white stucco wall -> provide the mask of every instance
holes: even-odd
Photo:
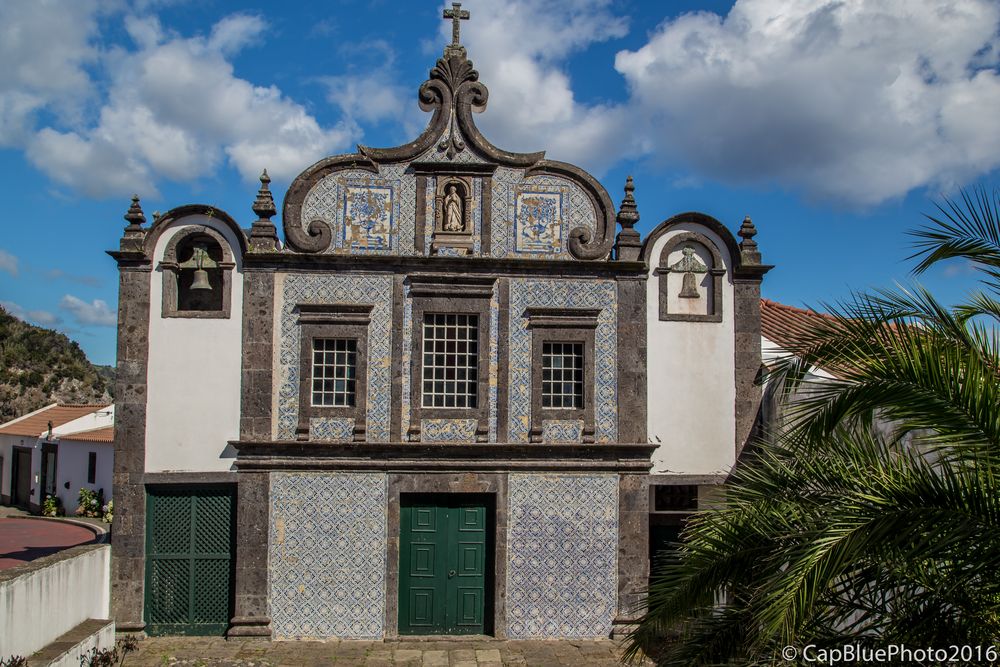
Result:
[[[110,547],[106,545],[76,547],[79,553],[69,558],[61,558],[57,555],[46,558],[57,561],[0,582],[0,656],[7,657],[13,655],[29,656],[66,632],[88,619],[102,619],[110,617]]]
[[[84,488],[96,491],[103,488],[105,502],[112,500],[113,458],[114,452],[113,443],[101,443],[63,440],[58,443],[58,451],[56,473],[56,492],[62,502],[67,516],[73,515],[78,505],[79,489]],[[88,455],[91,451],[97,453],[97,465],[94,483],[87,483]],[[68,482],[69,488],[65,488]]]
[[[151,274],[146,436],[146,471],[221,471],[230,469],[236,452],[226,443],[239,435],[243,279],[239,243],[228,227],[203,215],[194,215],[175,221],[158,239],[154,253],[153,270]],[[183,228],[191,225],[211,226],[228,240],[236,265],[231,274],[231,310],[229,319],[162,318],[162,272],[158,267],[168,241]]]
[[[727,472],[735,460],[735,397],[734,292],[732,282],[732,261],[722,240],[707,228],[691,223],[682,223],[673,227],[655,242],[649,256],[650,273],[647,285],[648,381],[648,433],[651,443],[659,445],[653,456],[652,473],[706,474]],[[672,322],[659,320],[659,277],[655,272],[663,247],[672,237],[684,232],[696,232],[714,241],[727,271],[722,278],[723,322]]]

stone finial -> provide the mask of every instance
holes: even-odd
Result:
[[[737,233],[742,239],[739,245],[741,253],[741,257],[744,264],[759,264],[761,260],[761,255],[758,249],[758,243],[752,239],[758,232],[751,218],[746,215]]]
[[[253,212],[257,214],[261,220],[268,220],[276,214],[276,207],[271,193],[269,189],[269,184],[271,181],[265,168],[259,178],[261,185],[256,198],[252,207]]]
[[[633,229],[640,217],[633,194],[635,188],[632,176],[630,175],[626,178],[625,195],[623,199],[616,218],[621,229],[616,238],[615,251],[615,258],[619,261],[634,261],[638,260],[641,246],[639,233]]]
[[[266,252],[277,250],[279,246],[276,228],[270,218],[276,214],[276,207],[269,187],[270,179],[265,168],[259,178],[261,184],[252,207],[253,212],[258,215],[258,219],[252,224],[249,236],[250,250]]]
[[[134,194],[131,200],[131,205],[123,218],[129,223],[126,229],[128,231],[139,231],[146,220],[140,204],[140,199],[138,195]]]

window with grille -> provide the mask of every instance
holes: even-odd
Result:
[[[319,407],[355,407],[356,395],[357,346],[356,339],[332,338],[318,338],[313,340],[312,387],[312,405]]]
[[[544,342],[542,353],[542,407],[558,409],[578,409],[583,407],[583,344],[571,342]]]
[[[476,408],[478,395],[478,330],[479,322],[477,314],[437,314],[429,313],[424,316],[423,333],[423,378],[422,407],[427,408],[443,407],[448,408]]]

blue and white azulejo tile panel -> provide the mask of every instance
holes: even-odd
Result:
[[[280,639],[317,638],[380,639],[384,634],[387,540],[387,477],[376,473],[272,473],[270,477],[270,511],[268,553],[270,611],[274,636]]]
[[[392,250],[393,206],[393,188],[348,183],[344,189],[343,236],[344,246],[353,250]]]
[[[562,249],[564,227],[562,216],[563,193],[523,189],[519,189],[516,195],[514,215],[514,250],[519,253],[559,253]]]
[[[280,440],[294,439],[299,407],[299,357],[301,352],[300,331],[295,307],[302,303],[321,304],[340,303],[373,305],[368,332],[368,353],[367,440],[371,442],[385,442],[389,441],[390,421],[392,277],[385,275],[355,274],[287,274],[278,276],[283,281],[280,317],[280,345],[277,368],[278,386],[277,403],[276,438]]]
[[[309,440],[340,442],[349,442],[353,440],[353,434],[355,422],[353,418],[328,418],[321,417],[317,418],[310,418],[309,423]]]
[[[547,443],[582,443],[583,420],[543,420],[542,425],[542,442]]]
[[[618,436],[617,385],[617,287],[613,280],[512,279],[510,285],[510,309],[509,408],[508,439],[512,442],[528,443],[531,414],[531,331],[523,314],[527,307],[600,308],[595,336],[594,387],[585,389],[585,395],[593,395],[595,420],[595,443],[615,442]]]
[[[474,443],[477,429],[477,420],[473,419],[421,419],[421,442],[457,442]]]
[[[510,474],[509,479],[507,598],[507,633],[511,639],[546,638],[604,638],[609,637],[617,606],[618,475],[578,475]]]

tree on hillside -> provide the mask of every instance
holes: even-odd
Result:
[[[1000,195],[977,191],[945,204],[915,234],[919,274],[942,260],[960,258],[982,273],[981,289],[957,307],[947,307],[922,288],[884,290],[842,303],[797,340],[773,377],[794,400],[786,406],[787,424],[756,442],[724,487],[725,499],[720,508],[698,512],[687,526],[677,551],[653,577],[645,617],[630,641],[633,653],[643,647],[665,665],[774,664],[790,657],[782,648],[861,646],[878,649],[892,643],[913,646],[992,645],[1000,634],[1000,398]],[[806,371],[813,367],[837,368],[835,379],[814,380]]]

